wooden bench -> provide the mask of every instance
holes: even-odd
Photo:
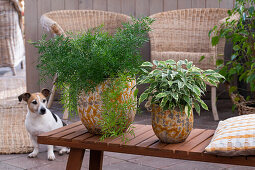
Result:
[[[197,129],[193,129],[191,133],[185,142],[177,144],[167,144],[159,142],[152,129],[151,125],[144,125],[134,124],[135,138],[128,134],[126,135],[131,139],[126,143],[122,142],[121,137],[117,138],[108,138],[103,141],[100,141],[100,136],[95,135],[88,133],[86,129],[80,121],[38,136],[38,143],[70,147],[71,149],[68,160],[66,170],[77,170],[81,168],[82,162],[84,155],[85,149],[90,149],[90,153],[89,170],[101,170],[103,161],[103,152],[106,151],[122,153],[168,158],[198,161],[219,163],[251,166],[255,166],[255,157],[251,156],[247,157],[243,156],[237,157],[224,157],[212,155],[204,153],[204,149],[209,143],[214,133],[214,130]]]

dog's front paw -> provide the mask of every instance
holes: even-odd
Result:
[[[52,154],[48,154],[48,160],[51,161],[55,160],[55,156],[53,152]]]
[[[37,153],[32,152],[32,154],[31,152],[28,156],[28,158],[33,158],[37,157]]]
[[[63,148],[59,151],[59,155],[63,155],[65,153],[69,153],[70,151],[70,149],[65,147]]]

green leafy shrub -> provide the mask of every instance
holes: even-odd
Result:
[[[228,12],[229,16],[224,23],[223,22],[220,26],[216,26],[210,31],[210,35],[213,31],[212,41],[212,45],[217,45],[220,39],[224,37],[227,41],[231,41],[233,44],[233,49],[234,53],[232,55],[230,59],[224,62],[223,60],[218,60],[217,63],[219,67],[219,73],[225,76],[227,84],[231,84],[230,93],[234,92],[234,91],[238,90],[237,87],[232,84],[232,82],[235,77],[239,77],[239,82],[243,81],[250,85],[252,91],[255,91],[255,30],[255,12],[254,8],[255,2],[254,0],[237,0],[234,8]],[[240,16],[236,19],[231,19],[233,15]]]
[[[193,105],[198,113],[200,113],[200,104],[204,109],[208,110],[207,105],[201,100],[201,96],[204,92],[206,90],[206,86],[205,82],[208,82],[213,85],[217,86],[217,84],[223,76],[216,72],[212,70],[208,70],[204,71],[199,68],[194,66],[193,63],[186,60],[181,60],[176,63],[174,60],[160,61],[154,60],[153,64],[150,62],[144,62],[141,66],[141,75],[139,76],[137,84],[149,84],[149,86],[141,95],[139,99],[139,103],[140,103],[147,99],[151,99],[151,103],[159,105],[164,110],[172,110],[178,108],[181,110],[185,110],[185,113],[189,115]]]
[[[95,87],[110,77],[117,77],[119,73],[124,73],[127,75],[132,77],[136,73],[138,68],[142,62],[141,56],[139,50],[148,39],[147,34],[150,29],[150,24],[154,21],[146,16],[145,18],[135,19],[130,23],[123,23],[121,28],[117,29],[117,32],[113,35],[103,31],[103,26],[86,32],[76,34],[68,33],[66,37],[62,35],[47,40],[45,36],[40,40],[32,44],[38,49],[40,55],[38,67],[43,78],[44,77],[53,77],[56,73],[58,76],[56,83],[60,88],[65,88],[67,92],[62,95],[62,100],[66,107],[71,111],[77,111],[77,104],[78,96],[81,91],[89,92],[94,90]]]

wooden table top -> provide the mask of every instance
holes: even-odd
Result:
[[[193,129],[190,135],[184,142],[176,144],[169,144],[161,143],[155,135],[152,129],[151,125],[146,125],[134,124],[135,137],[129,134],[125,135],[130,139],[126,143],[122,141],[122,136],[117,138],[107,138],[103,141],[100,141],[100,136],[96,135],[90,134],[80,121],[64,127],[54,130],[50,132],[44,133],[38,136],[38,143],[43,144],[48,144],[61,146],[65,146],[73,148],[78,148],[96,150],[115,152],[151,156],[181,159],[202,161],[220,163],[233,164],[240,165],[255,166],[255,157],[253,156],[247,157],[243,156],[235,157],[224,157],[212,155],[204,153],[204,149],[209,143],[214,133],[214,130],[198,129]]]

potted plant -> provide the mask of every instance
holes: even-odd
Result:
[[[255,12],[254,8],[255,2],[248,0],[236,0],[235,7],[231,10],[229,10],[229,17],[223,21],[221,25],[216,26],[210,31],[210,35],[212,32],[212,45],[217,45],[223,37],[226,41],[231,43],[231,48],[230,57],[225,59],[225,61],[221,60],[216,61],[219,68],[219,72],[226,77],[225,82],[229,90],[230,97],[234,103],[239,105],[240,102],[245,102],[245,99],[241,96],[244,96],[249,101],[250,97],[247,91],[251,90],[253,93],[255,90],[255,63],[254,65],[255,57]],[[227,49],[225,47],[225,53],[228,53]],[[237,83],[234,82],[237,77]],[[233,109],[237,106],[234,104]],[[240,112],[240,114],[246,114],[241,112]],[[252,112],[255,111],[254,107]],[[251,88],[246,88],[247,86]],[[245,87],[245,89],[242,88]]]
[[[113,36],[102,30],[103,26],[81,33],[76,34],[68,32],[67,36],[56,36],[48,40],[44,37],[40,40],[33,43],[38,50],[40,55],[38,67],[42,77],[53,77],[56,73],[58,76],[56,85],[67,92],[62,95],[61,100],[65,107],[69,108],[69,112],[73,111],[79,114],[82,122],[91,133],[103,134],[102,138],[113,136],[115,137],[123,134],[132,122],[136,111],[136,97],[134,96],[135,88],[135,75],[142,61],[139,49],[148,41],[147,33],[150,31],[150,24],[154,21],[147,17],[135,20],[134,17],[130,23],[123,23],[121,28],[119,28]],[[128,132],[132,133],[132,129]]]
[[[139,76],[137,84],[149,84],[149,86],[141,95],[138,102],[140,103],[147,99],[146,107],[150,107],[152,114],[152,126],[156,135],[162,142],[169,143],[178,143],[183,141],[187,138],[193,127],[193,106],[199,115],[200,112],[200,104],[204,109],[208,110],[207,105],[201,100],[201,96],[207,88],[205,82],[208,82],[216,86],[220,79],[225,77],[212,70],[208,70],[204,71],[199,68],[194,66],[193,63],[186,60],[181,60],[176,63],[174,60],[160,61],[153,60],[153,64],[149,62],[144,62],[141,66],[141,75]]]

